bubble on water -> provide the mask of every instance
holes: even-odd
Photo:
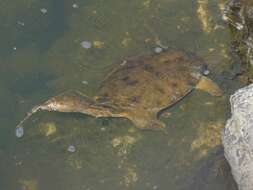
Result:
[[[81,44],[82,47],[86,49],[92,48],[91,47],[92,45],[90,41],[82,41]]]
[[[88,85],[88,81],[84,80],[83,79],[82,84],[87,85]]]
[[[23,26],[25,25],[25,23],[20,21],[17,21],[17,24]]]
[[[74,153],[76,151],[76,147],[73,145],[69,145],[68,149],[66,150],[69,152]]]
[[[23,127],[17,127],[15,133],[16,137],[20,138],[24,135],[24,131]]]
[[[79,6],[75,3],[71,6],[74,8],[79,8]]]
[[[46,14],[47,13],[47,9],[46,8],[42,8],[40,9],[41,13]]]
[[[164,50],[160,47],[156,47],[154,50],[155,53],[160,53]]]

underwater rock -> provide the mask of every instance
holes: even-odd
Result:
[[[208,1],[202,0],[197,0],[197,5],[198,7],[196,12],[198,17],[200,21],[202,26],[202,30],[206,33],[210,33],[213,29],[212,23],[210,22],[213,18],[211,16],[210,12],[208,8]]]
[[[222,134],[222,143],[224,147],[225,156],[229,163],[231,167],[232,173],[234,178],[237,183],[240,190],[253,190],[253,84],[250,85],[238,90],[232,95],[230,99],[231,107],[231,118],[227,122],[224,130]]]

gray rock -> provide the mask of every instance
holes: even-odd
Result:
[[[238,90],[230,97],[231,109],[231,118],[227,122],[224,130],[222,134],[222,143],[224,147],[225,156],[231,166],[231,170],[235,180],[237,183],[240,190],[253,190],[253,84],[248,86]]]

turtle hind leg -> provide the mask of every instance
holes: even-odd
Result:
[[[162,122],[157,119],[152,119],[154,120],[150,120],[149,124],[147,125],[147,129],[155,130],[159,131],[163,131],[163,132],[167,133],[166,127],[165,123]]]
[[[162,131],[166,133],[167,133],[166,127],[165,123],[164,123],[160,121],[155,117],[137,117],[133,116],[135,117],[129,117],[129,118],[137,128],[146,130],[147,128],[147,130]]]
[[[167,133],[166,126],[164,123],[156,119],[153,119],[145,121],[145,124],[143,123],[140,124],[140,122],[135,120],[131,120],[135,125],[137,128],[145,130],[160,131],[165,132],[163,133]]]

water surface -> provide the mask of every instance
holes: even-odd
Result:
[[[242,84],[226,75],[230,73],[231,61],[229,55],[230,34],[221,19],[222,1],[166,0],[84,0],[60,0],[1,0],[0,5],[0,114],[0,189],[17,190],[37,190],[41,189],[54,190],[105,190],[134,189],[138,190],[159,189],[163,190],[168,189],[178,190],[199,189],[203,190],[214,189],[218,190],[235,189],[232,179],[223,163],[220,148],[220,131],[229,115],[228,96]],[[15,136],[15,127],[30,108],[59,93],[72,89],[76,89],[88,95],[94,95],[99,84],[103,77],[125,58],[151,52],[158,46],[165,46],[194,52],[206,61],[211,72],[210,77],[224,89],[224,96],[218,98],[197,90],[164,114],[160,119],[167,124],[168,134],[151,131],[141,131],[135,128],[131,122],[125,119],[95,118],[80,114],[68,114],[40,112],[25,123],[25,136],[19,140]],[[91,42],[92,47],[87,49],[80,46],[83,41]],[[67,152],[69,145],[74,145],[77,150],[73,153]]]

